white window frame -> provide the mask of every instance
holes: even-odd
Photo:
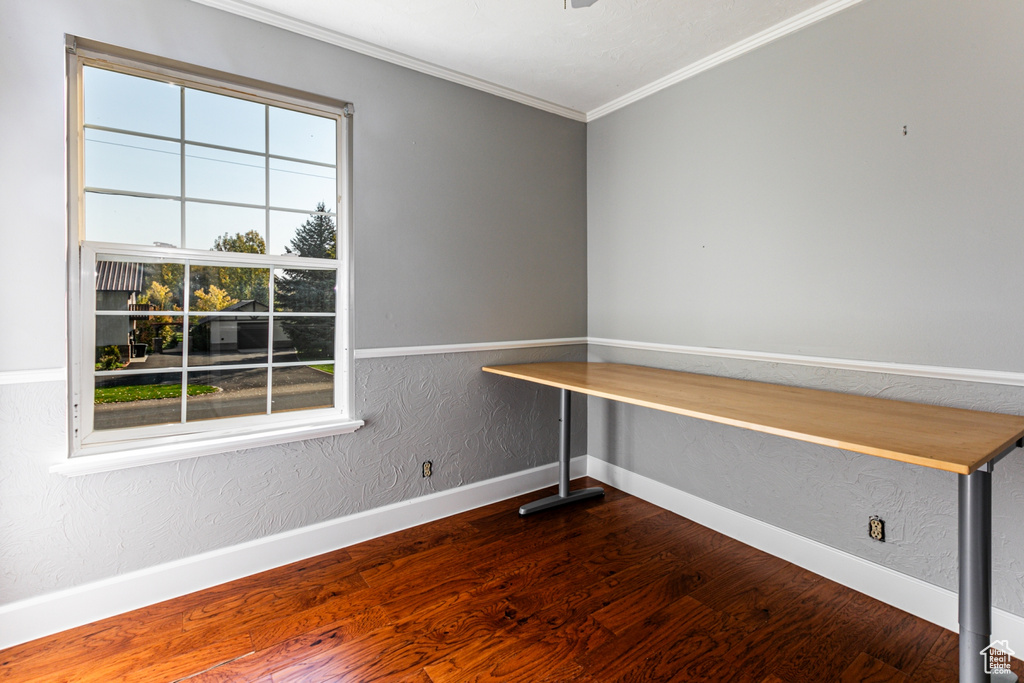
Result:
[[[355,431],[364,423],[353,417],[354,404],[352,329],[351,134],[353,105],[279,88],[250,80],[129,51],[68,36],[67,44],[67,151],[69,402],[68,406],[69,458],[51,467],[51,471],[69,475],[94,473]],[[84,204],[84,154],[82,68],[87,65],[113,69],[127,74],[162,79],[184,86],[333,118],[337,121],[337,262],[289,255],[242,254],[168,247],[91,242],[85,241]],[[92,431],[95,336],[95,263],[99,255],[157,261],[189,261],[201,264],[293,268],[337,268],[337,289],[334,373],[335,407],[112,430]],[[232,365],[203,367],[230,370]]]

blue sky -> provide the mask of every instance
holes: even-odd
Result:
[[[185,194],[188,198],[263,206],[267,203],[266,149],[269,129],[269,153],[299,160],[269,159],[269,206],[303,212],[269,211],[269,253],[282,254],[294,233],[320,201],[333,211],[336,192],[336,168],[304,162],[335,163],[337,122],[333,119],[92,67],[84,67],[85,186],[150,195],[181,195],[181,97],[184,89],[186,141],[242,150],[232,151],[192,144],[185,145]],[[86,200],[86,239],[148,245],[156,243],[210,250],[217,236],[255,230],[266,236],[268,218],[266,209],[194,202],[185,202],[186,235],[181,243],[181,201],[87,192]],[[118,129],[129,133],[93,129],[88,126]],[[145,135],[172,138],[164,141]]]

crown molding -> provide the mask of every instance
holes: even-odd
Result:
[[[560,105],[460,72],[386,48],[301,20],[239,0],[191,0],[194,2],[273,26],[377,59],[491,94],[570,119],[582,122],[587,118],[584,112]]]
[[[583,112],[420,59],[332,30],[239,0],[191,0],[194,2],[280,28],[390,63],[504,98],[576,121],[590,122],[769,43],[806,27],[863,1],[861,0],[829,0],[635,90],[587,112]]]
[[[721,64],[806,27],[861,2],[863,0],[829,0],[741,41],[605,104],[587,112],[585,119],[588,123],[637,101],[643,99],[675,84],[688,79]]]

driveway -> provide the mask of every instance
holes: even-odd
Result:
[[[231,370],[190,372],[190,383],[212,385],[219,390],[215,393],[187,397],[187,421],[194,421],[233,416],[267,414],[267,374],[265,369]],[[306,366],[273,369],[273,396],[272,413],[331,406],[333,402],[334,375]],[[101,404],[94,404],[94,429],[103,430],[181,422],[181,401],[177,398]]]

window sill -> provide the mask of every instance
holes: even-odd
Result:
[[[49,468],[50,473],[72,476],[106,472],[252,448],[334,435],[352,433],[364,425],[362,420],[336,420],[284,425],[274,428],[250,432],[237,432],[226,435],[210,435],[192,436],[175,442],[143,445],[118,449],[98,447],[87,449]]]

